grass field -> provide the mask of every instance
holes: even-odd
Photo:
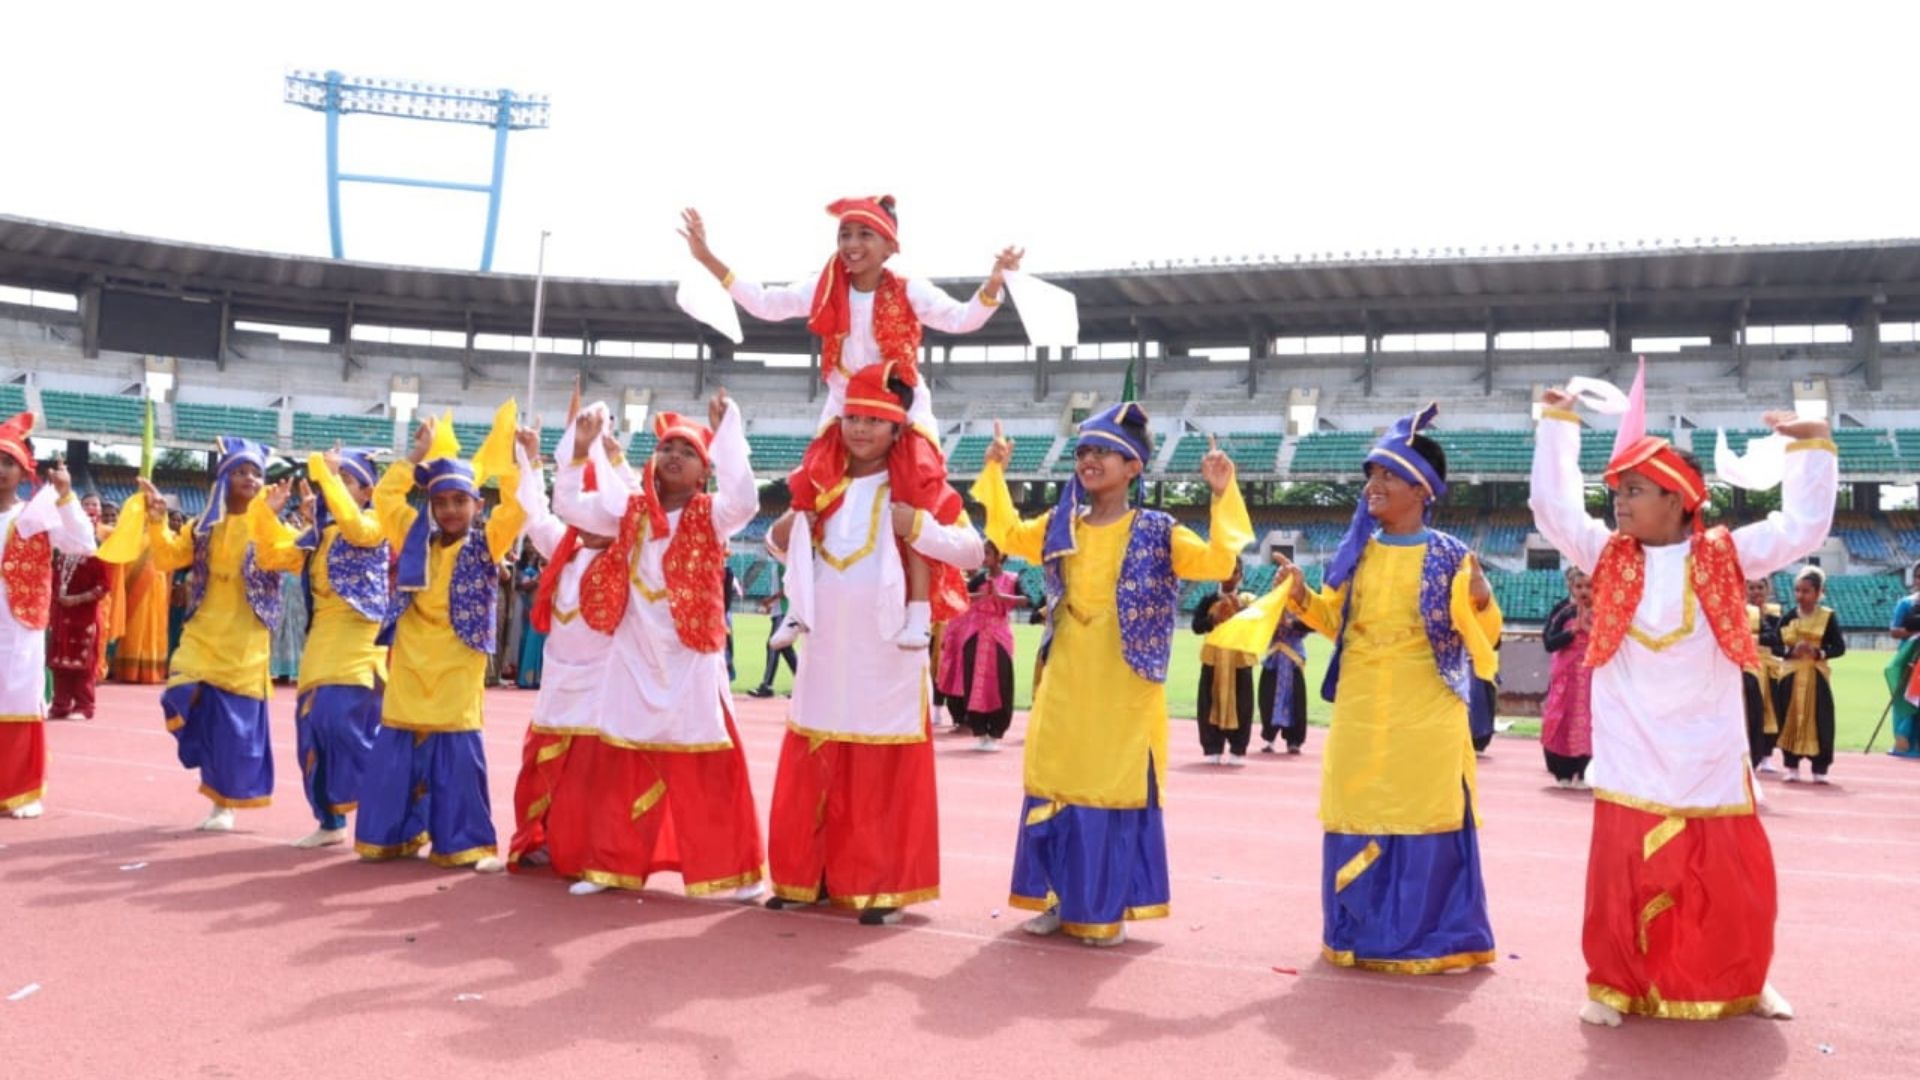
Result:
[[[1850,652],[1832,663],[1837,711],[1837,742],[1841,751],[1862,749],[1888,701],[1882,670],[1893,654],[1888,651]],[[1176,720],[1190,720],[1195,716],[1199,638],[1183,627],[1176,631],[1168,679],[1169,714]],[[769,620],[761,615],[736,613],[734,621],[737,677],[733,688],[743,693],[759,684]],[[1033,660],[1042,634],[1039,626],[1016,625],[1016,706],[1024,710],[1030,706]],[[1323,639],[1310,639],[1307,678],[1310,695],[1309,723],[1324,726],[1330,719],[1331,705],[1321,700],[1318,691],[1330,651]],[[1538,719],[1516,716],[1509,737],[1537,737]],[[790,689],[790,678],[783,663],[774,686],[783,693]],[[1891,746],[1891,730],[1883,730],[1874,748],[1883,750]]]

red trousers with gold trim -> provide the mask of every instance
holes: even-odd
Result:
[[[1596,800],[1588,870],[1583,945],[1591,996],[1624,1011],[1687,1018],[1711,1018],[1749,1011],[1766,982],[1772,955],[1777,902],[1774,866],[1768,841],[1757,815],[1682,818],[1666,816]]]
[[[635,749],[584,737],[576,737],[547,815],[547,847],[555,873],[622,888],[639,889],[654,872],[680,873],[687,895],[717,893],[755,884],[762,880],[763,848],[744,754],[729,719],[730,748],[708,750]]]
[[[547,819],[564,774],[570,765],[577,763],[572,748],[586,742],[598,742],[593,736],[579,737],[545,732],[530,724],[523,740],[522,759],[514,790],[514,831],[509,847],[509,869],[518,873],[525,855],[548,845]]]
[[[897,907],[937,898],[939,882],[938,818],[933,747],[929,740],[900,744],[867,744],[820,740],[789,730],[783,742],[770,814],[769,867],[776,894],[789,900],[812,901],[824,893],[835,905],[854,908]]]
[[[41,799],[44,792],[46,768],[48,758],[44,721],[0,721],[0,813],[5,813]]]

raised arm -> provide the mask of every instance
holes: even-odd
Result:
[[[1816,550],[1829,534],[1838,488],[1837,449],[1824,422],[1802,420],[1785,413],[1769,413],[1765,420],[1778,432],[1795,440],[1788,446],[1780,509],[1765,519],[1733,531],[1733,538],[1743,573],[1749,578],[1759,578],[1791,565]]]
[[[1175,527],[1172,549],[1173,569],[1179,577],[1189,580],[1224,581],[1238,564],[1240,554],[1253,540],[1253,529],[1238,486],[1233,465],[1209,435],[1209,451],[1201,463],[1201,472],[1213,491],[1208,540],[1202,540],[1188,528]]]
[[[1013,504],[1004,473],[1005,454],[1010,454],[1012,444],[1004,439],[996,422],[995,429],[996,443],[989,450],[985,465],[970,490],[970,495],[985,508],[985,534],[1006,557],[1016,557],[1037,563],[1041,559],[1046,528],[1051,513],[1034,518],[1022,518]],[[1004,454],[996,456],[995,447],[1006,447]]]
[[[327,456],[319,452],[311,452],[307,464],[307,474],[310,481],[318,485],[332,520],[339,528],[341,538],[353,546],[365,548],[376,547],[387,539],[376,515],[356,504]]]
[[[301,570],[307,553],[295,545],[300,533],[280,519],[279,515],[285,504],[291,486],[290,481],[284,480],[257,495],[249,505],[245,522],[253,547],[254,562],[263,570],[291,572]]]
[[[403,546],[419,512],[409,504],[408,499],[415,486],[414,473],[415,465],[410,461],[398,461],[388,467],[376,486],[373,497],[374,514],[384,538],[396,550]]]
[[[1552,391],[1536,430],[1529,499],[1536,526],[1545,538],[1582,570],[1591,573],[1611,534],[1606,525],[1586,512],[1584,482],[1579,469],[1580,429],[1579,416],[1571,410],[1572,399],[1558,391]]]
[[[759,495],[751,469],[749,449],[739,408],[722,389],[715,393],[709,403],[709,418],[714,435],[711,452],[716,488],[712,504],[712,517],[715,530],[723,540],[733,537],[752,520],[759,510]]]

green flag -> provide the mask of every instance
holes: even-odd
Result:
[[[1123,402],[1136,400],[1135,361],[1130,359],[1126,372],[1120,399]]]
[[[139,472],[141,478],[151,480],[154,466],[155,436],[155,413],[152,398],[146,398],[145,404]]]

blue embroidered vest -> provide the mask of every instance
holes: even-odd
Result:
[[[256,616],[270,631],[277,629],[282,617],[281,575],[277,572],[261,569],[256,562],[254,544],[248,543],[240,573],[246,600]],[[210,557],[211,535],[196,530],[194,541],[194,556],[189,579],[190,595],[185,618],[191,619],[203,601],[211,576]],[[246,528],[244,519],[233,518],[231,528]]]
[[[1436,530],[1428,530],[1418,602],[1429,643],[1441,678],[1463,703],[1470,701],[1472,678],[1471,662],[1462,637],[1453,623],[1451,613],[1452,581],[1468,553],[1466,545],[1456,537]],[[1343,605],[1342,629],[1322,684],[1322,698],[1330,702],[1334,700],[1340,673],[1345,631],[1352,607],[1353,590],[1351,580]]]
[[[349,542],[339,534],[337,527],[330,527],[320,541],[325,556],[329,588],[356,612],[370,621],[384,625],[389,609],[391,548],[384,541],[373,547],[360,547]],[[302,571],[312,612],[312,586],[310,569]]]
[[[450,584],[449,621],[456,635],[463,644],[477,652],[490,655],[496,650],[499,580],[497,567],[490,558],[489,545],[480,523],[476,521],[457,551]],[[398,622],[414,602],[415,592],[402,590],[389,606],[386,621],[375,642],[391,646]]]
[[[1139,509],[1134,517],[1120,569],[1115,598],[1123,656],[1130,668],[1142,678],[1158,683],[1165,683],[1180,590],[1172,565],[1171,542],[1174,519],[1162,511]],[[1040,651],[1044,660],[1049,650],[1059,608],[1066,596],[1063,558],[1049,561],[1045,567],[1046,627]]]

